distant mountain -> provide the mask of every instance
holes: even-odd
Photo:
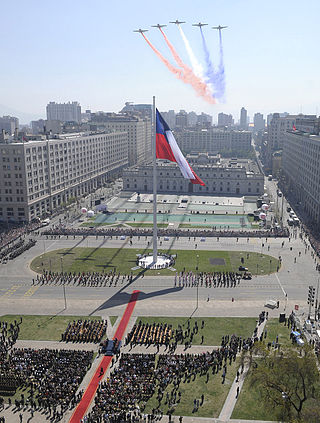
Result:
[[[10,107],[0,104],[0,116],[7,115],[13,116],[19,118],[19,123],[22,124],[28,124],[33,120],[37,120],[46,117],[43,115],[36,114],[24,112],[13,109]]]

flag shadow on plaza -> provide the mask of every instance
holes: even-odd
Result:
[[[123,287],[116,293],[97,308],[89,314],[91,316],[99,311],[104,310],[115,307],[128,304],[130,300],[131,296],[131,292],[124,292],[135,280],[139,278],[139,277],[144,271],[137,275],[133,280]],[[140,290],[137,302],[159,296],[174,293],[182,290],[182,287],[174,287],[170,288],[167,288],[149,293],[146,293]]]

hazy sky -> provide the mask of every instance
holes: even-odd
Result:
[[[3,114],[3,106],[44,117],[46,104],[50,101],[62,102],[75,100],[79,101],[84,109],[111,111],[119,111],[126,101],[149,103],[155,94],[158,108],[162,110],[174,109],[210,113],[216,118],[220,111],[231,113],[238,119],[240,108],[245,105],[251,117],[256,110],[265,113],[276,111],[282,112],[319,114],[320,92],[320,29],[319,24],[320,0],[271,0],[267,1],[249,0],[164,0],[160,1],[132,0],[117,1],[103,0],[57,0],[53,1],[35,0],[12,0],[1,3],[0,46],[2,61],[0,72],[0,106]],[[201,21],[210,24],[204,30],[213,61],[218,62],[218,33],[210,28],[219,24],[230,26],[223,33],[226,80],[226,104],[210,105],[196,95],[193,90],[174,77],[159,60],[140,35],[132,32],[135,28],[149,28],[148,38],[173,62],[159,30],[149,27],[157,23],[165,24],[178,18],[187,22],[183,28],[199,60],[203,61],[203,52],[198,28],[192,27],[192,23]],[[170,25],[165,29],[168,37],[184,59],[188,60],[178,29],[175,25]]]

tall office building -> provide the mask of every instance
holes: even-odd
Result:
[[[212,121],[213,119],[211,115],[207,114],[206,114],[202,112],[199,116],[198,114],[197,123],[198,125],[202,127],[208,128],[212,126]]]
[[[283,137],[282,170],[287,179],[287,189],[301,204],[305,212],[314,223],[319,227],[320,223],[320,174],[319,170],[320,148],[320,137],[316,135],[312,135],[298,131],[287,130]]]
[[[182,129],[187,127],[188,125],[188,116],[186,112],[187,111],[181,110],[180,111],[177,115],[176,113],[176,128],[181,130]]]
[[[247,114],[247,110],[243,107],[242,106],[240,113],[240,128],[242,129],[246,129],[248,128],[248,124],[247,120],[248,118]]]
[[[136,113],[134,112],[138,113],[142,116],[148,116],[151,120],[152,116],[152,105],[150,104],[135,104],[131,102],[126,102],[120,113],[131,112]]]
[[[228,127],[233,125],[234,123],[233,116],[230,114],[228,115],[222,112],[218,114],[218,126],[223,126]]]
[[[0,160],[2,164],[0,168],[0,221],[29,221],[52,211],[70,199],[90,192],[104,183],[112,174],[120,172],[128,163],[127,149],[128,139],[127,131],[108,133],[65,134],[53,139],[46,139],[24,142],[16,142],[8,144],[0,144]]]
[[[320,129],[320,118],[315,115],[308,115],[299,114],[296,118],[296,124],[295,122],[296,129],[313,135],[319,135]]]
[[[64,122],[74,122],[81,123],[81,105],[75,101],[71,103],[70,102],[66,103],[59,103],[51,102],[47,105],[46,109],[47,115],[47,120],[52,121],[58,120]]]
[[[18,118],[10,116],[2,116],[4,117],[0,117],[0,133],[2,130],[4,131],[10,135],[13,135],[15,132],[19,127],[19,122]]]
[[[192,111],[187,114],[187,123],[188,127],[196,126],[198,122],[198,115],[194,112]]]
[[[150,118],[146,116],[142,117],[130,113],[126,114],[106,113],[100,112],[91,114],[91,122],[97,125],[98,127],[113,131],[126,131],[128,134],[128,157],[130,166],[144,163],[150,159],[152,154],[151,151],[152,146],[151,137],[151,122]]]
[[[260,131],[265,129],[265,121],[263,117],[263,114],[259,113],[255,113],[254,118],[254,130],[256,131]]]
[[[196,152],[207,153],[214,153],[228,151],[242,152],[249,151],[251,147],[252,132],[247,131],[224,130],[213,128],[208,129],[185,129],[182,131],[176,133],[177,142],[182,150],[186,153],[192,153]]]
[[[271,167],[272,155],[275,151],[282,149],[283,145],[283,141],[286,131],[291,130],[296,122],[296,116],[285,115],[285,117],[281,117],[279,113],[274,113],[271,121],[268,127],[267,155],[267,165]]]

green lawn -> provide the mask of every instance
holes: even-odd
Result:
[[[251,385],[251,372],[250,370],[245,380],[241,391],[232,414],[231,419],[255,420],[272,421],[278,421],[276,408],[270,408],[266,407],[265,403],[261,404],[261,394],[259,388],[255,385],[253,388]]]
[[[118,318],[118,316],[109,316],[110,321],[112,326],[114,326],[115,323]]]
[[[214,375],[210,372],[209,382],[206,384],[206,376],[197,376],[195,381],[180,383],[179,389],[181,392],[181,402],[177,404],[174,410],[174,415],[190,416],[195,417],[218,417],[220,413],[233,381],[235,377],[238,366],[238,359],[230,366],[228,365],[226,378],[224,384],[222,384],[221,372]],[[155,394],[146,404],[145,412],[150,413],[152,409],[158,407],[158,402]],[[199,399],[203,393],[204,395],[204,403],[197,412],[193,413],[192,414],[194,398]],[[173,388],[171,383],[165,390],[163,399],[160,407],[165,414],[168,412],[168,405],[164,405],[167,390],[170,393]]]
[[[43,316],[37,315],[22,315],[22,321],[20,328],[18,339],[27,340],[61,341],[61,335],[65,330],[70,321],[82,319],[83,320],[99,320],[102,318],[98,316],[59,316],[47,315]],[[14,320],[20,321],[20,315],[5,315],[0,317],[0,321],[5,321],[9,323],[14,322]]]
[[[148,253],[152,250],[130,249],[129,248],[78,248],[62,249],[49,252],[35,258],[30,265],[31,269],[39,273],[45,270],[56,272],[77,272],[108,272],[114,268],[122,274],[130,274],[132,267],[136,267],[137,254]],[[170,250],[170,249],[161,251],[172,254],[176,254],[176,261],[174,267],[178,272],[184,270],[196,272],[196,267],[205,272],[224,271],[237,271],[240,264],[242,257],[245,265],[252,274],[267,274],[270,272],[275,272],[278,264],[278,260],[271,256],[253,252],[231,251]],[[168,269],[160,270],[147,270],[148,275],[169,275],[173,276],[175,273]],[[212,260],[216,258],[220,258],[224,259],[224,265],[216,265],[212,264]],[[135,274],[139,273],[140,269],[132,272]]]
[[[278,336],[278,341],[281,345],[283,347],[288,347],[292,346],[292,343],[290,339],[290,329],[282,323],[279,323],[279,319],[275,318],[273,318],[268,320],[267,325],[267,337],[265,340],[266,343],[276,341],[277,334]]]
[[[190,327],[192,331],[195,321],[197,321],[199,330],[198,334],[194,335],[193,341],[193,345],[200,345],[202,334],[204,337],[204,341],[203,345],[214,346],[221,346],[221,339],[223,335],[230,335],[234,334],[238,336],[247,337],[251,336],[256,325],[256,318],[210,317],[206,317],[202,318],[190,318]],[[179,324],[186,330],[188,318],[174,317],[137,317],[137,323],[140,319],[144,323],[166,323],[172,325],[173,329],[177,328]],[[202,319],[205,323],[204,329],[201,329],[201,325]]]

